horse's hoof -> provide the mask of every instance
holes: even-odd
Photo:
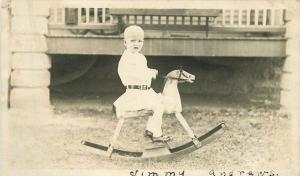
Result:
[[[200,148],[202,145],[200,141],[199,142],[198,138],[192,138],[192,141],[196,147],[196,148]]]

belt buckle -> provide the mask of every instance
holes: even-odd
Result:
[[[144,90],[148,90],[148,86],[146,85],[142,85],[142,89]]]

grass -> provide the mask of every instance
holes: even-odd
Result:
[[[239,168],[248,169],[255,168],[288,169],[293,161],[290,150],[290,118],[274,109],[251,107],[244,107],[220,105],[216,107],[208,106],[200,106],[184,107],[183,115],[196,134],[203,134],[224,120],[229,129],[220,137],[213,142],[194,152],[179,158],[160,162],[148,160],[142,161],[134,161],[126,159],[109,159],[98,154],[92,149],[80,144],[81,140],[86,140],[102,144],[108,144],[118,120],[113,118],[110,109],[111,101],[114,97],[107,99],[93,96],[67,99],[63,96],[53,97],[52,101],[55,106],[54,115],[45,118],[38,114],[28,117],[24,117],[19,114],[12,114],[8,123],[7,134],[5,160],[9,167],[15,169],[137,169],[166,169],[170,168],[183,169],[206,169]],[[143,150],[147,142],[142,135],[148,118],[135,118],[126,120],[117,144],[119,148],[131,150]],[[174,140],[170,145],[177,146],[190,140],[174,116],[165,114],[163,121],[163,132],[173,136]]]

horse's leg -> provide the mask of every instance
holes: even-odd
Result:
[[[188,135],[192,140],[194,144],[198,147],[202,146],[201,145],[194,133],[193,131],[188,124],[185,119],[180,112],[176,112],[175,115],[178,120],[188,134]]]
[[[108,147],[107,154],[110,158],[111,156],[113,151],[114,145],[119,135],[124,122],[124,118],[121,117],[118,122],[113,136],[110,141],[110,143]]]
[[[181,113],[177,112],[176,114],[175,112],[175,115],[178,120],[183,127],[186,131],[187,132],[189,137],[192,138],[196,137],[195,136],[194,133],[184,118]]]

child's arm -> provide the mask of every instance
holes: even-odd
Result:
[[[158,70],[154,69],[150,69],[149,67],[149,71],[150,73],[149,74],[151,75],[152,79],[156,79],[156,78],[158,74]]]

